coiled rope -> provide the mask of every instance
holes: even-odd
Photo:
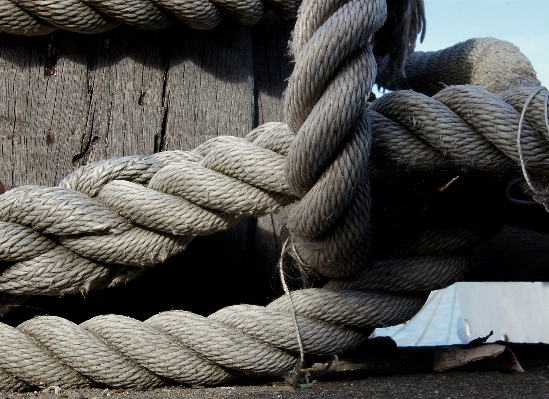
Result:
[[[365,102],[375,78],[375,65],[367,40],[381,25],[385,15],[384,1],[345,1],[315,2],[306,0],[301,8],[292,43],[296,66],[286,96],[287,124],[266,124],[253,131],[245,140],[225,137],[212,140],[190,152],[176,151],[147,156],[119,158],[84,166],[53,188],[26,186],[13,189],[0,197],[1,259],[16,262],[2,273],[0,290],[10,294],[65,293],[113,284],[141,267],[155,264],[184,249],[194,235],[214,232],[235,223],[243,216],[271,213],[300,197],[288,223],[292,249],[298,261],[328,277],[347,277],[359,271],[351,280],[333,280],[324,287],[292,292],[292,307],[287,294],[265,307],[242,305],[225,308],[206,318],[183,311],[163,312],[142,323],[123,316],[99,316],[78,325],[57,317],[37,317],[15,328],[0,324],[0,388],[12,390],[32,386],[80,387],[96,382],[114,386],[160,386],[173,381],[190,384],[218,384],[243,373],[274,374],[290,370],[297,363],[294,312],[305,352],[327,355],[359,344],[374,327],[403,323],[419,310],[427,298],[426,291],[450,284],[464,274],[469,260],[466,250],[485,238],[483,226],[448,232],[422,230],[412,241],[400,243],[388,256],[370,260],[370,214],[369,171],[384,173],[375,162],[370,166],[370,146],[374,146],[376,156],[407,168],[457,167],[501,173],[518,169],[521,162],[516,147],[516,131],[521,117],[511,99],[520,99],[525,90],[515,90],[499,96],[476,86],[458,86],[445,89],[433,99],[411,91],[386,95],[366,109]],[[529,171],[544,176],[549,173],[547,142],[537,129],[546,125],[539,112],[527,112],[522,134],[522,149]],[[547,105],[542,91],[531,99],[532,110]],[[170,210],[159,215],[159,206]]]
[[[467,83],[481,86],[495,93],[499,93],[517,87],[531,87],[540,85],[534,69],[527,57],[522,54],[518,48],[511,43],[493,38],[474,38],[443,50],[427,52],[415,52],[409,56],[404,67],[405,75],[403,76],[389,70],[389,60],[383,60],[377,79],[378,84],[390,90],[405,90],[409,89],[429,95],[433,95],[447,86]]]

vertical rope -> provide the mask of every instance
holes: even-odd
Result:
[[[296,136],[290,147],[285,166],[286,178],[293,192],[302,199],[291,213],[288,225],[296,253],[303,263],[328,277],[342,277],[351,275],[366,263],[369,257],[370,227],[370,183],[367,171],[371,144],[371,124],[368,114],[363,111],[376,76],[376,63],[368,40],[384,23],[387,13],[385,0],[366,1],[362,0],[335,0],[323,1],[305,0],[300,9],[292,39],[291,48],[296,63],[285,97],[286,121]]]

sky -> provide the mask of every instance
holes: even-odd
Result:
[[[424,0],[426,9],[427,29],[424,42],[416,47],[416,51],[431,51],[445,48],[474,37],[493,37],[511,42],[518,47],[531,61],[543,86],[549,86],[549,0]]]

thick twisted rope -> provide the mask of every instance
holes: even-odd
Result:
[[[299,16],[291,46],[296,62],[295,70],[290,79],[285,99],[287,124],[296,135],[292,143],[285,164],[286,178],[292,189],[301,199],[292,211],[288,224],[294,250],[306,265],[312,265],[323,274],[331,277],[352,275],[369,257],[370,225],[370,185],[367,167],[369,160],[371,136],[371,122],[363,109],[376,75],[375,61],[368,40],[383,24],[386,14],[384,1],[361,2],[357,1],[327,3],[305,1],[300,11],[307,15]],[[326,57],[318,58],[319,48],[326,53]],[[334,12],[335,4],[342,6]]]
[[[398,141],[411,142],[414,162],[434,161],[437,165],[449,165],[500,173],[513,170],[518,159],[508,142],[518,111],[488,91],[470,86],[449,88],[438,94],[439,103],[415,93],[403,93],[404,101],[380,99],[366,112],[364,105],[373,81],[371,55],[365,42],[383,18],[382,2],[336,1],[302,8],[292,46],[300,79],[292,76],[286,99],[288,125],[274,124],[260,127],[245,140],[223,138],[208,142],[191,153],[171,152],[152,157],[128,157],[86,166],[63,181],[60,188],[24,187],[9,191],[0,205],[0,213],[4,227],[2,253],[13,264],[1,276],[22,270],[13,282],[37,275],[23,269],[40,261],[43,273],[56,277],[89,261],[97,271],[112,261],[129,266],[114,277],[91,277],[80,288],[108,283],[140,266],[154,264],[182,250],[194,235],[226,227],[243,216],[274,212],[297,196],[303,198],[290,219],[293,249],[298,260],[328,276],[345,276],[367,265],[354,279],[331,281],[326,287],[295,291],[291,299],[284,295],[265,308],[243,305],[223,309],[206,318],[185,312],[165,312],[142,323],[122,316],[99,316],[79,326],[57,317],[40,317],[24,323],[16,329],[0,324],[0,386],[18,389],[30,385],[86,386],[94,381],[114,386],[161,386],[173,380],[189,384],[217,384],[242,373],[279,373],[291,369],[296,363],[295,319],[307,353],[328,354],[359,344],[374,327],[401,323],[416,313],[426,300],[426,291],[449,284],[464,275],[469,259],[463,252],[484,238],[482,226],[445,237],[440,231],[424,231],[411,241],[401,243],[379,259],[369,260],[369,149],[371,141],[389,161],[402,162],[402,155],[386,144],[404,131]],[[537,111],[523,126],[522,149],[532,172],[547,175],[546,143],[535,129],[542,124]],[[487,108],[494,116],[468,111],[462,95]],[[186,214],[191,221],[157,215],[159,206],[167,206],[176,214]],[[31,242],[34,257],[29,259],[19,242]],[[49,284],[57,289],[74,290],[70,283],[60,284],[54,278]],[[333,55],[315,64],[313,51]],[[63,250],[75,259],[74,266],[61,261]],[[383,128],[372,137],[371,124],[373,120]],[[449,128],[456,131],[450,141],[441,137]],[[87,217],[82,208],[96,210],[97,218]],[[343,21],[349,22],[351,35],[340,30]],[[425,116],[424,102],[437,111]],[[457,139],[465,140],[464,152],[460,153]],[[416,104],[419,111],[410,112],[407,103]],[[320,140],[328,141],[327,146],[317,146]]]
[[[81,386],[89,384],[91,380],[114,386],[160,386],[173,380],[190,384],[215,384],[233,378],[240,372],[277,373],[291,369],[296,361],[297,346],[292,333],[292,310],[285,296],[265,308],[249,306],[225,308],[206,319],[184,312],[170,312],[153,317],[142,326],[136,321],[120,316],[98,316],[79,327],[62,319],[46,317],[31,320],[16,329],[2,325],[2,345],[0,349],[0,370],[4,387],[24,387],[21,381],[31,385]],[[467,269],[469,258],[462,250],[480,242],[484,236],[482,230],[465,229],[462,234],[450,230],[445,238],[440,231],[426,231],[409,243],[402,242],[384,257],[373,261],[351,280],[334,280],[321,289],[302,290],[293,293],[293,300],[306,353],[325,354],[358,344],[365,336],[352,329],[372,328],[401,322],[412,316],[424,303],[426,291],[445,286],[459,279]],[[65,185],[75,184],[85,191],[101,194],[97,184],[122,175],[129,179],[136,156],[87,166],[77,171],[79,178],[70,177],[64,180]],[[377,114],[380,120],[400,126],[396,131],[407,131],[399,142],[423,140],[426,147],[439,145],[440,136],[432,132],[439,120],[430,125],[419,110],[405,117],[401,125]],[[287,151],[292,135],[288,128],[280,123],[261,127],[249,135],[249,139]],[[446,101],[465,92],[472,104],[487,104],[489,99],[503,100],[481,88],[470,86],[459,86],[446,89],[439,96]],[[489,162],[482,163],[446,149],[450,165],[454,163],[481,170],[489,169]],[[149,183],[164,169],[197,161],[201,156],[191,153],[176,152],[162,154],[164,161],[190,159],[194,161],[178,162],[163,167],[150,179]],[[503,136],[494,135],[496,147],[510,128],[504,128],[496,115],[490,124],[484,119],[483,128],[487,135],[500,131]],[[207,156],[217,148],[234,145],[233,139],[223,138],[206,143],[197,150]],[[227,166],[228,173],[237,174],[250,165],[212,160],[212,164]],[[387,102],[381,98],[370,107],[389,114],[393,103],[398,108],[398,101]],[[546,174],[543,160],[533,146],[529,157],[540,162],[534,165],[538,173]],[[451,117],[446,114],[438,128],[459,125],[463,119],[456,115]],[[541,126],[539,107],[535,106],[528,119],[536,126]],[[112,359],[112,372],[95,366],[98,360]],[[122,222],[101,223],[102,229],[124,230]],[[493,172],[505,171],[508,165],[494,157]],[[40,218],[42,229],[55,229],[63,240],[62,230]],[[96,231],[96,227],[84,220],[83,226],[70,226],[70,229]],[[506,96],[513,98],[529,92],[523,89],[509,92]],[[52,244],[38,240],[37,250],[48,250]],[[419,96],[420,102],[429,101],[426,96],[404,92],[404,98]],[[175,346],[184,354],[166,358]],[[143,181],[141,170],[149,170],[138,166],[135,179]],[[535,104],[544,103],[541,91],[533,100]],[[473,124],[478,116],[469,112],[467,122]],[[114,180],[120,192],[127,182]],[[54,213],[45,212],[54,221],[60,217]],[[534,129],[526,137],[540,137]],[[128,337],[142,337],[130,345]],[[10,256],[25,252],[14,248]],[[55,353],[58,360],[51,360],[48,353]],[[235,140],[239,145],[252,146],[240,140]],[[279,325],[280,333],[274,333],[274,325]],[[216,334],[220,334],[219,342],[213,344]],[[174,364],[186,365],[174,371]],[[151,159],[145,158],[145,163],[156,164]],[[504,107],[507,113],[514,114],[509,107]],[[467,154],[472,149],[465,147],[463,153]],[[388,154],[395,161],[400,157]],[[277,133],[269,136],[270,128]],[[181,370],[192,370],[187,375]],[[178,173],[169,173],[171,179]],[[427,159],[433,159],[427,151]]]
[[[409,89],[429,95],[433,95],[448,85],[470,84],[484,87],[497,94],[516,87],[532,87],[540,84],[535,71],[527,57],[522,54],[518,48],[509,42],[493,38],[474,38],[443,50],[428,52],[415,52],[408,57],[404,67],[405,75],[399,75],[397,71],[392,71],[396,66],[390,66],[387,59],[382,62],[376,81],[381,86],[391,90],[405,90]]]
[[[227,228],[247,215],[259,215],[274,212],[294,200],[285,178],[286,155],[296,139],[285,124],[272,123],[260,127],[248,135],[248,140],[226,137],[213,139],[191,152],[176,151],[147,156],[123,157],[86,165],[63,180],[59,187],[24,186],[9,191],[0,197],[0,259],[11,263],[0,276],[0,291],[5,293],[55,295],[70,293],[116,284],[139,274],[143,267],[156,264],[183,250],[195,235],[205,235]],[[373,122],[373,143],[376,160],[371,166],[365,165],[353,173],[380,175],[403,169],[434,170],[445,168],[462,168],[500,174],[504,173],[519,174],[521,161],[515,142],[521,113],[517,110],[529,95],[529,89],[515,89],[502,94],[513,104],[506,103],[501,97],[476,86],[453,86],[443,90],[434,99],[414,92],[397,92],[386,95],[372,104],[366,114]],[[528,171],[547,177],[549,169],[546,116],[543,111],[547,90],[535,94],[522,129],[521,149]],[[332,228],[322,213],[316,218],[328,232],[321,240],[293,238],[300,261],[304,259],[301,247],[314,254],[316,262],[304,262],[329,277],[335,274],[320,263],[325,246],[334,251],[361,241],[364,226],[354,226],[360,218],[350,218],[350,230],[345,221]],[[327,192],[314,206],[336,203],[342,198],[357,198],[345,193],[334,195],[334,188],[354,187],[352,183],[342,184],[343,179],[331,185],[325,184]],[[290,223],[305,223],[304,231],[311,231],[306,218],[300,216],[299,207]],[[350,207],[339,212],[343,218],[362,209]],[[356,161],[348,154],[349,164]],[[362,268],[367,259],[356,265]]]
[[[0,348],[0,388],[6,389],[17,381],[36,386],[82,387],[96,381],[110,386],[133,387],[141,386],[156,387],[175,381],[187,384],[216,384],[230,380],[241,373],[275,374],[291,370],[296,362],[295,328],[287,297],[282,297],[265,308],[248,305],[241,305],[225,308],[206,318],[183,311],[174,311],[157,314],[143,323],[127,317],[111,315],[95,317],[79,326],[61,318],[50,316],[32,319],[15,328],[0,323],[2,342]],[[370,330],[377,326],[397,324],[419,311],[426,299],[426,294],[390,295],[372,292],[366,293],[337,289],[310,289],[293,293],[299,327],[306,352],[327,355],[361,343],[369,335],[355,331],[353,327]]]
[[[269,8],[286,19],[295,18],[301,0],[135,0],[131,1],[113,0],[0,0],[0,31],[22,35],[43,35],[59,29],[88,34],[103,32],[112,29],[121,24],[126,24],[139,29],[161,29],[178,20],[192,28],[203,30],[214,29],[221,21],[223,15],[228,16],[245,25],[257,24]]]

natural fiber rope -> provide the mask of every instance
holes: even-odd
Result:
[[[286,118],[289,127],[296,134],[285,162],[286,178],[292,190],[302,200],[292,209],[288,224],[293,248],[303,262],[329,277],[351,276],[368,260],[371,233],[370,222],[370,184],[367,168],[369,161],[371,137],[371,124],[364,107],[376,75],[375,61],[368,40],[383,24],[386,17],[385,0],[365,2],[356,1],[323,3],[305,0],[299,14],[291,45],[296,62],[294,72],[290,78],[285,98]],[[326,49],[325,57],[318,58],[318,48]]]
[[[296,140],[284,124],[267,124],[250,133],[248,140],[224,137],[208,141],[192,153],[180,151],[155,154],[168,164],[151,157],[138,156],[118,158],[86,165],[64,179],[59,187],[22,186],[9,191],[0,197],[0,260],[15,262],[0,275],[0,291],[7,293],[56,295],[81,291],[111,284],[145,266],[154,265],[183,250],[195,235],[203,235],[226,229],[247,215],[259,215],[274,212],[294,200],[285,179],[284,164],[289,146]],[[499,173],[520,171],[520,158],[515,145],[520,113],[500,97],[476,86],[453,86],[441,91],[434,99],[411,91],[390,93],[373,103],[367,113],[373,124],[373,143],[376,160],[369,168],[365,165],[354,174],[376,174],[405,169],[461,168]],[[291,236],[301,260],[329,276],[346,276],[348,267],[339,274],[321,265],[327,254],[338,256],[339,252],[364,239],[360,234],[364,226],[355,226],[357,219],[338,221],[336,215],[345,220],[356,211],[351,207],[328,214],[326,209],[312,220],[320,220],[322,230],[331,232],[320,239]],[[521,135],[521,146],[528,170],[542,176],[549,174],[549,148],[539,129],[545,127],[544,116],[539,107],[544,105],[544,90],[536,94],[526,112]],[[354,197],[350,194],[335,194],[331,187],[347,188],[344,184],[325,185],[330,194],[321,194],[320,200],[312,200],[311,209]],[[315,224],[295,210],[293,224],[306,223],[299,232],[314,233]],[[505,93],[518,106],[530,93],[524,89],[516,89]],[[315,256],[315,263],[303,256],[303,247]],[[351,153],[347,156],[351,163],[360,155]],[[326,219],[336,221],[335,227],[326,226]],[[256,143],[276,149],[279,153],[260,147]],[[359,267],[367,262],[358,260]],[[346,241],[337,240],[343,234]]]
[[[40,293],[54,295],[87,290],[97,285],[105,286],[105,280],[118,281],[122,268],[113,274],[105,263],[140,267],[154,265],[182,251],[195,235],[209,234],[227,228],[247,215],[260,215],[276,211],[293,200],[287,183],[297,179],[285,176],[284,165],[299,165],[298,174],[311,166],[322,169],[326,161],[335,157],[323,149],[302,151],[307,157],[298,156],[301,137],[314,143],[323,143],[315,135],[323,130],[311,115],[311,139],[307,136],[305,123],[296,137],[282,124],[265,125],[250,134],[249,140],[262,141],[280,153],[256,145],[248,140],[224,137],[211,140],[190,153],[181,151],[157,154],[171,164],[166,165],[151,157],[126,157],[88,165],[63,180],[58,188],[27,186],[16,188],[3,195],[0,202],[0,221],[5,223],[3,260],[19,262],[7,269],[0,278],[0,289],[8,293],[19,294]],[[444,90],[435,97],[448,105],[414,92],[391,93],[376,101],[355,125],[368,130],[369,118],[382,128],[374,128],[374,143],[376,156],[415,168],[432,170],[441,165],[451,165],[499,173],[513,170],[520,161],[515,142],[520,113],[496,95],[475,86],[454,86]],[[293,210],[289,223],[293,249],[305,264],[330,277],[344,277],[354,273],[367,262],[369,199],[367,177],[368,138],[357,132],[323,173],[320,181]],[[527,122],[522,133],[522,149],[530,170],[542,175],[548,174],[548,145]],[[290,109],[294,89],[292,80],[287,96]],[[338,104],[355,103],[351,89],[349,100],[337,100]],[[313,109],[324,117],[328,114],[316,105]],[[94,196],[94,200],[69,188],[80,190]],[[56,236],[55,243],[37,232]],[[333,18],[346,17],[345,8]],[[33,241],[27,249],[20,247],[25,241]],[[44,276],[50,276],[43,285],[37,283]],[[539,100],[532,109],[539,115]],[[322,29],[340,26],[335,22]],[[23,230],[29,238],[21,241]],[[306,56],[298,58],[298,68]],[[333,148],[341,147],[334,138]],[[308,181],[318,173],[309,173]],[[294,95],[304,102],[305,96]],[[333,187],[340,187],[334,196]],[[305,78],[298,84],[307,85]]]
[[[257,24],[268,9],[272,9],[283,18],[294,19],[301,0],[135,0],[131,1],[115,0],[0,0],[0,31],[21,35],[43,35],[59,29],[88,34],[103,32],[114,28],[122,23],[141,29],[161,29],[178,20],[194,29],[207,30],[212,29],[220,23],[223,16],[228,16],[245,25]]]
[[[380,65],[380,70],[377,77],[377,83],[390,90],[405,90],[409,89],[429,95],[433,95],[445,87],[450,85],[469,84],[482,86],[495,93],[500,93],[513,88],[540,86],[535,71],[527,57],[522,54],[518,48],[509,42],[493,38],[475,38],[455,45],[444,50],[428,52],[416,52],[410,55],[405,64],[405,76],[399,76],[398,70],[390,74],[385,64]]]
[[[290,370],[297,360],[291,352],[297,351],[291,312],[283,297],[265,308],[247,305],[241,305],[223,309],[207,318],[182,311],[165,312],[152,317],[144,323],[122,316],[98,316],[78,326],[66,320],[51,316],[38,317],[23,323],[17,329],[1,324],[0,367],[31,385],[44,386],[76,387],[89,384],[89,379],[112,386],[134,387],[141,386],[155,387],[167,384],[169,379],[188,384],[214,384],[226,381],[236,376],[235,371],[263,374],[274,374]],[[298,321],[306,353],[332,354],[347,347],[356,346],[368,336],[333,323],[366,329],[400,323],[419,311],[426,299],[426,294],[392,295],[328,289],[313,289],[293,292]]]
[[[519,123],[514,108],[489,91],[471,86],[449,88],[439,93],[440,104],[415,93],[403,93],[403,102],[388,95],[373,104],[369,112],[363,108],[373,80],[372,58],[365,41],[382,22],[384,2],[335,1],[319,4],[307,2],[301,10],[292,46],[296,60],[296,71],[291,80],[286,98],[287,120],[296,136],[280,123],[264,126],[250,134],[248,142],[224,138],[202,145],[194,154],[179,152],[158,155],[163,160],[125,158],[86,167],[64,181],[61,188],[24,187],[14,190],[0,206],[7,246],[1,250],[18,266],[38,258],[20,259],[24,251],[9,247],[19,235],[29,241],[36,232],[55,235],[55,242],[39,235],[33,249],[44,265],[50,252],[72,249],[79,265],[86,258],[96,259],[91,268],[101,269],[103,261],[142,266],[153,264],[181,251],[199,229],[217,229],[235,222],[241,215],[271,213],[293,200],[292,194],[303,198],[290,219],[291,244],[302,261],[329,276],[347,276],[366,264],[369,254],[369,149],[371,141],[389,161],[402,162],[401,154],[382,144],[393,135],[402,133],[401,141],[411,140],[415,163],[442,158],[434,162],[500,173],[515,168],[518,155],[508,150],[511,127]],[[85,386],[92,380],[112,386],[161,386],[172,380],[190,384],[216,384],[234,377],[238,373],[279,373],[291,369],[296,361],[295,319],[306,353],[329,354],[359,344],[367,335],[357,331],[403,322],[417,312],[425,302],[428,291],[459,279],[467,269],[468,257],[460,254],[483,239],[482,228],[464,229],[463,233],[448,237],[426,230],[414,240],[393,247],[392,257],[375,260],[353,280],[329,282],[326,287],[299,290],[278,299],[265,308],[245,305],[227,307],[206,318],[182,311],[164,312],[142,323],[123,316],[98,316],[79,326],[57,317],[40,317],[25,322],[16,329],[0,324],[0,385],[11,387],[29,385]],[[544,141],[527,121],[522,132],[522,147],[531,169],[542,176],[548,174]],[[187,212],[201,222],[187,224],[156,216],[141,195],[178,212]],[[377,119],[383,127],[395,124],[400,128],[372,137],[370,120]],[[465,111],[462,95],[487,111],[483,114]],[[61,260],[45,270],[54,274],[65,266]],[[464,139],[466,156],[459,152],[455,140]],[[80,186],[98,201],[70,190]],[[96,210],[100,218],[85,218],[87,208]],[[445,140],[440,133],[455,129],[452,140]],[[313,59],[319,48],[326,56],[319,63]],[[85,283],[106,282],[107,277],[92,278]],[[437,110],[425,116],[424,103]],[[475,142],[481,150],[474,154]],[[326,147],[316,145],[324,140]]]
[[[317,289],[297,291],[292,294],[296,309],[296,314],[312,320],[318,320],[313,322],[314,329],[318,329],[318,323],[339,324],[363,328],[371,328],[392,323],[397,323],[404,320],[418,310],[426,297],[421,293],[419,298],[413,292],[420,293],[445,286],[461,278],[468,265],[469,257],[462,255],[450,255],[449,251],[458,251],[479,242],[482,238],[482,233],[477,234],[470,230],[466,230],[462,233],[459,233],[454,230],[445,238],[440,239],[440,232],[429,233],[426,231],[424,235],[419,237],[409,244],[400,244],[400,249],[394,248],[392,258],[384,258],[375,261],[360,274],[350,281],[346,282],[342,280],[330,282],[325,289]],[[63,360],[63,364],[68,364],[93,380],[103,382],[113,386],[134,386],[145,383],[151,386],[161,385],[167,383],[164,379],[151,379],[152,377],[145,377],[144,371],[134,371],[131,373],[137,373],[135,379],[127,378],[129,371],[125,369],[123,374],[119,368],[113,375],[102,376],[103,370],[92,373],[90,372],[93,368],[90,364],[86,363],[82,365],[79,363],[83,357],[82,353],[76,353],[65,346],[70,342],[78,342],[77,347],[83,347],[88,348],[95,347],[99,344],[93,340],[94,343],[88,342],[91,336],[82,332],[75,326],[59,319],[53,318],[38,318],[25,323],[24,326],[30,326],[36,323],[35,327],[21,327],[22,331],[32,335],[36,341],[25,341],[26,348],[33,348],[27,350],[29,354],[15,355],[11,352],[22,353],[20,344],[15,344],[21,335],[19,334],[4,332],[2,334],[4,344],[0,350],[0,356],[1,360],[0,367],[13,373],[15,369],[13,365],[24,362],[20,356],[27,356],[28,359],[33,359],[31,368],[39,371],[34,371],[30,374],[15,373],[30,384],[43,386],[48,385],[73,386],[78,385],[73,378],[66,377],[66,372],[62,373],[54,373],[49,381],[45,376],[49,375],[44,373],[37,364],[44,364],[44,367],[51,367],[46,361],[36,363],[36,359],[44,358],[46,352],[40,352],[42,346],[46,345],[44,349],[56,353],[59,351],[64,352],[60,355]],[[295,340],[290,338],[288,342],[288,333],[290,327],[284,324],[284,329],[285,333],[281,333],[279,338],[272,338],[272,326],[273,314],[269,312],[268,316],[258,316],[265,312],[259,307],[249,307],[244,306],[245,312],[245,316],[239,317],[232,313],[233,307],[217,312],[224,315],[222,322],[234,330],[240,331],[257,338],[256,334],[271,345],[282,345],[283,350],[296,351]],[[118,336],[123,333],[118,331],[123,324],[121,320],[128,319],[123,317],[112,322],[102,321],[100,325],[110,326],[103,329],[105,336],[101,335],[102,339],[107,340],[108,345],[113,345],[117,351],[123,351],[124,355],[130,358],[135,362],[141,365],[136,370],[140,370],[144,367],[154,373],[177,381],[189,383],[217,383],[228,379],[234,377],[234,373],[224,374],[225,376],[221,377],[217,374],[209,379],[193,379],[187,376],[183,377],[175,375],[168,371],[161,371],[150,364],[156,364],[159,358],[163,359],[160,352],[163,349],[156,349],[152,352],[148,348],[142,351],[127,348],[123,350],[122,346],[126,345],[127,338],[105,338],[108,334]],[[92,190],[88,187],[96,187],[97,198],[101,196],[102,190],[99,190],[94,181],[109,181],[104,177],[107,175],[115,179],[119,176],[124,176],[129,179],[131,174],[127,169],[120,167],[121,164],[130,165],[133,169],[135,166],[135,159],[129,157],[117,160],[110,160],[104,163],[111,167],[106,167],[100,163],[95,165],[91,164],[76,172],[81,178],[80,182],[87,181],[86,190]],[[357,336],[350,341],[346,338],[342,339],[338,338],[333,341],[326,342],[327,337],[333,336],[333,333],[325,333],[325,327],[322,327],[322,333],[315,331],[314,335],[315,339],[322,339],[320,344],[312,341],[304,338],[304,345],[307,349],[307,353],[320,353],[327,354],[332,353],[330,348],[344,348],[347,344],[351,346],[363,339],[362,335]],[[204,358],[222,366],[246,372],[250,372],[252,368],[250,364],[250,369],[235,365],[224,358],[217,355],[207,355],[204,353],[210,353],[211,348],[206,349],[201,347],[197,348],[192,345],[189,350],[193,353],[198,353],[200,359]],[[492,98],[492,93],[487,93],[482,89],[471,86],[465,86],[456,88],[448,88],[449,94],[442,91],[441,96],[445,98],[446,94],[451,98],[452,90],[458,93],[467,88],[467,94],[469,99],[479,96],[479,103],[487,103],[483,95]],[[417,115],[409,115],[409,119],[417,119],[415,124],[420,130],[417,130],[419,136],[424,137],[428,140],[432,137],[428,134],[431,128],[421,118],[420,110]],[[271,368],[263,369],[259,366],[258,370],[265,370],[261,372],[275,373],[292,368],[296,358],[292,357],[282,363],[275,363]],[[7,227],[17,226],[16,230],[5,237],[17,237],[17,234],[27,234],[31,237],[44,237],[39,235],[33,230],[17,225],[4,222]],[[279,305],[285,301],[281,299],[269,306],[268,309],[274,309],[282,312],[278,317],[289,317],[289,324],[291,321],[291,309],[288,304],[283,307]],[[31,241],[36,249],[33,251],[49,250],[53,244],[49,241],[39,239]],[[249,137],[257,141],[262,141],[267,142],[263,135],[268,134],[269,130],[269,126],[262,126],[259,133],[254,131]],[[63,229],[57,228],[51,223],[46,223],[47,219],[39,218],[41,228],[48,229],[55,229],[63,235]],[[183,312],[184,316],[176,312],[177,316],[172,315],[164,316],[170,320],[178,319],[177,324],[182,321],[178,318],[182,316],[186,323],[187,317],[191,317],[192,320],[199,316],[189,315]],[[216,146],[211,142],[202,146],[200,151],[208,156]],[[253,358],[250,362],[256,364],[258,358],[275,356],[275,358],[280,355],[273,355],[276,351],[267,356],[263,349],[258,349],[260,354],[257,358]],[[128,325],[125,329],[128,335],[132,330],[134,333],[137,327],[136,321],[127,321]],[[89,226],[85,219],[84,227],[76,225],[70,228],[75,229],[87,228],[94,232],[96,229],[94,225]],[[373,108],[384,111],[384,102],[382,99],[372,105]],[[10,259],[17,259],[17,253],[24,253],[16,247],[9,253]],[[187,347],[192,340],[188,335],[193,333],[187,332],[185,338],[180,344]],[[283,127],[280,123],[270,125],[277,133],[280,138],[280,132]],[[181,159],[186,159],[193,158],[195,163],[198,156],[189,154],[182,156],[183,153],[178,153]],[[19,281],[22,285],[25,278],[22,272],[22,274],[12,279],[13,282]],[[230,139],[225,138],[217,141],[219,145],[226,146]],[[200,336],[205,337],[209,344],[211,337],[203,330],[201,330]],[[172,153],[163,154],[165,160],[175,157],[177,155]],[[401,137],[400,141],[405,141],[407,137],[414,137],[410,131],[407,131],[407,135]],[[502,171],[501,163],[495,163],[494,167],[494,171]],[[112,223],[108,225],[118,229],[125,224],[117,223]],[[143,182],[142,174],[139,172],[132,177]],[[379,290],[396,294],[375,294],[372,290]],[[149,331],[150,334],[145,336],[158,336],[158,331]],[[71,178],[65,179],[65,182],[71,181],[78,186],[77,180]],[[55,213],[47,212],[53,219],[60,218]],[[248,327],[238,324],[233,320],[242,320]],[[479,168],[484,171],[489,164],[480,164]],[[191,320],[189,330],[193,330],[197,327]],[[173,329],[182,327],[168,326],[163,324],[164,328],[173,330]],[[404,254],[408,256],[412,255],[416,252],[416,256],[401,258],[399,254]],[[343,336],[349,335],[355,336],[353,332],[342,332]],[[52,271],[51,278],[58,277],[57,271]],[[250,312],[258,314],[256,320],[250,316]],[[377,309],[368,314],[363,311],[366,309]],[[103,346],[101,350],[109,352],[113,350]],[[475,167],[475,161],[470,164],[466,163],[467,167]],[[270,320],[266,326],[261,326],[265,319]],[[215,331],[222,327],[216,324],[212,329]],[[279,142],[287,142],[290,140],[278,140],[276,146],[280,146]],[[231,352],[230,358],[238,357],[239,355]],[[307,331],[307,328],[300,325],[300,331]],[[234,165],[234,170],[240,170],[240,165]],[[38,347],[30,342],[38,342],[41,346]],[[144,356],[145,352],[154,353],[150,356]],[[384,316],[375,316],[382,310]],[[123,188],[125,184],[120,184],[117,191]],[[3,326],[2,328],[10,331],[11,327]],[[8,341],[5,334],[11,337],[12,341]],[[93,169],[101,171],[101,173],[93,173]],[[66,239],[62,236],[58,239],[62,242]],[[426,141],[425,143],[437,143],[437,141]],[[433,254],[440,254],[442,252],[448,254],[443,256]],[[172,167],[179,166],[177,162],[171,165]],[[33,212],[27,212],[24,216],[27,217]],[[66,206],[70,205],[70,201],[62,204]],[[86,322],[83,326],[88,326],[92,322]],[[125,375],[124,379],[117,379],[121,375]],[[170,164],[161,169],[157,173],[170,166]],[[84,173],[82,169],[87,169],[89,173]],[[34,271],[28,274],[32,276],[36,274]],[[227,343],[228,347],[232,347],[233,343]],[[149,182],[156,178],[155,174],[149,181]],[[112,234],[103,236],[108,237],[113,238]],[[421,133],[420,128],[426,131],[426,133]],[[109,220],[116,220],[116,219],[109,216]],[[240,312],[240,308],[237,307],[236,313]],[[125,182],[114,180],[118,183],[127,183]],[[25,241],[27,236],[23,235],[23,241]],[[8,380],[5,386],[12,383]],[[26,220],[23,216],[19,216],[22,220]],[[141,168],[135,168],[139,171],[144,170]],[[172,177],[178,174],[168,174]],[[97,320],[103,320],[101,315]],[[374,143],[378,139],[374,136]],[[147,160],[148,164],[152,164],[150,160]],[[52,191],[45,191],[49,195]],[[9,244],[6,248],[13,248]],[[91,330],[94,334],[98,330]],[[86,380],[81,384],[88,384]],[[363,293],[360,293],[361,290],[367,290]],[[527,91],[521,90],[526,95]],[[405,131],[403,127],[399,131]],[[464,151],[470,151],[466,147]],[[409,294],[403,294],[403,292],[409,292]],[[211,316],[215,319],[219,316]],[[333,327],[338,331],[339,327]],[[238,341],[242,338],[234,338]],[[87,353],[91,349],[85,349]],[[422,102],[426,99],[421,97]],[[66,326],[61,328],[57,325]],[[336,288],[338,291],[331,291]],[[107,183],[106,187],[112,183]],[[17,264],[22,264],[25,262],[20,262]],[[104,316],[109,321],[109,317]],[[219,344],[220,349],[223,344]],[[251,146],[249,143],[244,145]],[[212,163],[219,164],[217,161]],[[44,336],[43,341],[40,337]],[[173,189],[179,192],[179,189]],[[157,319],[161,316],[155,316]],[[187,167],[186,163],[182,164]],[[69,199],[75,198],[70,196]],[[59,205],[54,208],[58,209]],[[474,118],[473,114],[470,118]],[[116,174],[113,170],[117,170]],[[102,226],[106,226],[103,222]],[[61,248],[57,246],[53,248]],[[222,353],[226,353],[225,349]],[[37,379],[39,375],[41,379]],[[30,224],[34,223],[29,221]]]

